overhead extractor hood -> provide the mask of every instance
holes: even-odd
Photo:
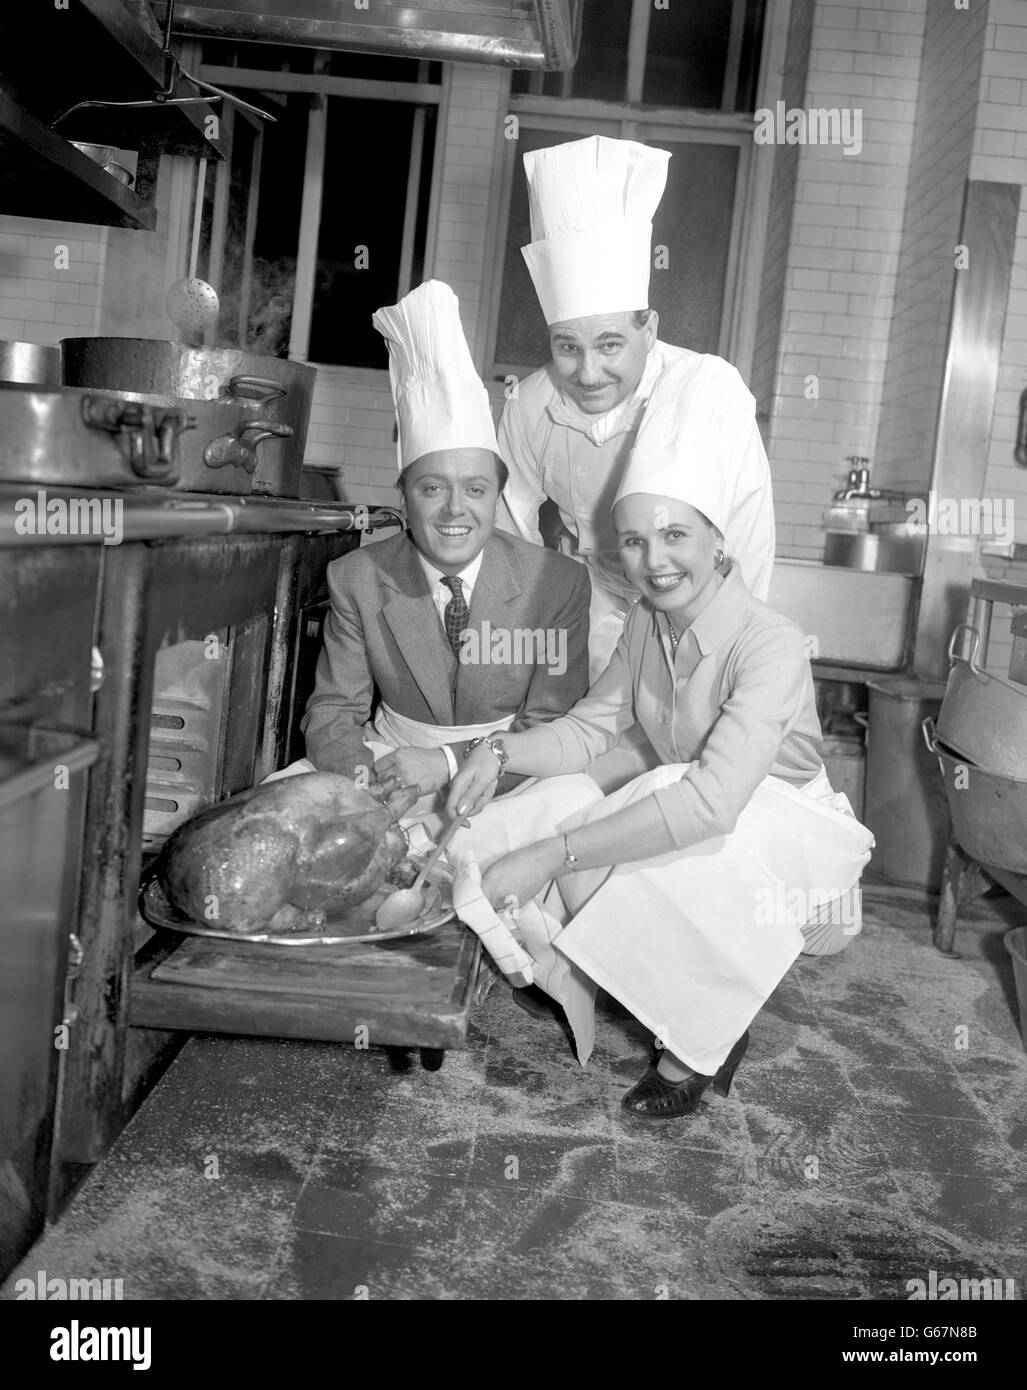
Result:
[[[369,0],[365,8],[351,0],[178,0],[173,28],[176,34],[273,43],[430,59],[487,63],[519,68],[562,70],[573,66],[577,57],[583,0],[421,0],[413,5],[396,0]],[[165,7],[156,5],[158,18]]]

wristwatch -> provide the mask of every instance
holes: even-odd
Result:
[[[509,758],[509,756],[501,738],[493,734],[476,738],[470,741],[464,753],[464,759],[468,758],[473,750],[480,745],[487,745],[498,761],[500,776]]]

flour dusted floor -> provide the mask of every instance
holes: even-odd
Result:
[[[191,1040],[65,1214],[9,1279],[47,1276],[121,1278],[126,1299],[714,1299],[907,1298],[907,1281],[935,1276],[1014,1279],[1018,1298],[1027,1283],[1027,1058],[1020,1043],[1011,966],[1001,936],[1023,913],[1010,899],[986,899],[965,912],[956,941],[961,960],[942,959],[931,947],[924,899],[874,886],[867,891],[864,934],[838,959],[801,961],[761,1014],[729,1100],[709,1096],[692,1118],[655,1127],[622,1114],[618,1100],[647,1064],[649,1037],[617,1005],[602,1000],[595,1060],[582,1072],[559,1026],[529,1019],[499,983],[475,1015],[466,1052],[448,1054],[441,1072],[394,1071],[386,1054],[321,1044],[204,1036]]]

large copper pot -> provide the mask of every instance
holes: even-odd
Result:
[[[316,377],[315,368],[278,358],[262,356],[231,348],[198,348],[168,341],[117,337],[83,337],[61,339],[62,378],[65,385],[169,396],[187,400],[243,403],[254,418],[290,426],[292,437],[268,441],[264,444],[253,480],[254,493],[299,498],[303,457]]]

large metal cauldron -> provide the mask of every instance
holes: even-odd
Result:
[[[307,365],[230,348],[197,348],[162,340],[108,337],[80,337],[61,340],[62,378],[66,385],[169,396],[196,401],[242,402],[253,418],[291,426],[292,438],[268,441],[263,447],[253,480],[254,493],[297,498],[300,494],[302,463],[317,371]]]
[[[985,770],[1020,780],[1027,780],[1027,687],[981,669],[972,661],[954,658],[937,723],[937,737],[943,744]]]
[[[272,441],[272,433],[288,427],[263,425],[239,404],[184,400],[151,394],[4,384],[0,386],[0,480],[69,487],[129,488],[147,486],[203,493],[249,495],[263,440]]]
[[[929,749],[936,754],[944,779],[954,837],[964,851],[986,867],[990,865],[1018,873],[1027,872],[1027,782],[985,770],[942,744],[936,736],[932,718],[923,720],[924,737]]]

